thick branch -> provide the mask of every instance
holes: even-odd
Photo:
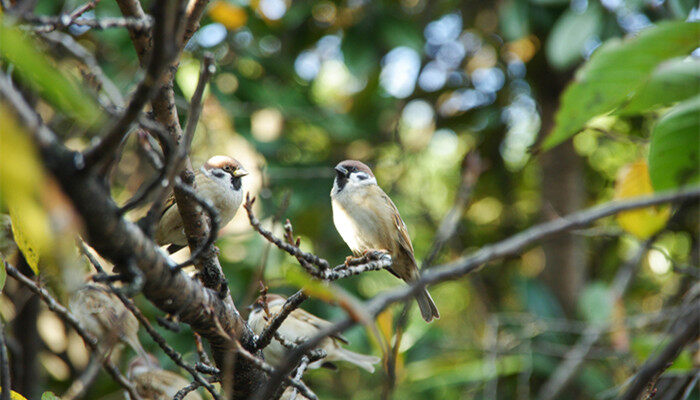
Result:
[[[170,270],[172,262],[164,252],[133,223],[123,218],[118,208],[104,190],[97,176],[90,173],[81,173],[78,153],[69,150],[56,141],[56,136],[45,126],[12,85],[8,77],[0,74],[0,91],[14,108],[33,136],[38,147],[45,166],[55,177],[83,220],[85,229],[84,240],[102,256],[115,265],[127,265],[131,263],[142,272],[144,281],[143,294],[155,305],[163,311],[177,316],[210,342],[216,363],[221,363],[232,349],[227,337],[223,336],[215,321],[238,338],[244,347],[253,348],[253,334],[236,309],[230,296],[220,298],[219,293],[202,287],[200,283],[181,272],[174,273]],[[246,383],[236,386],[235,398],[248,398],[264,384],[265,378],[257,367],[237,356],[235,375],[235,381]]]

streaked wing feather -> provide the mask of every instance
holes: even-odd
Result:
[[[297,309],[292,312],[296,318],[309,324],[320,330],[333,326],[330,322],[320,318],[302,309]],[[337,339],[346,344],[348,343],[348,340],[341,335],[337,334],[331,336],[336,339]]]

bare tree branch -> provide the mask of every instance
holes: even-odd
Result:
[[[103,367],[115,381],[125,389],[134,400],[141,400],[132,383],[127,380],[121,373],[117,367],[99,350],[97,339],[88,332],[69,311],[59,303],[43,288],[39,287],[37,283],[22,274],[13,266],[6,262],[3,263],[8,274],[41,298],[51,311],[55,313],[71,326],[83,339],[84,341],[97,356],[102,359],[102,363]]]
[[[300,290],[287,299],[278,313],[274,315],[267,326],[259,336],[256,341],[255,348],[258,349],[263,349],[269,345],[275,334],[289,314],[300,306],[309,296]]]
[[[700,335],[700,307],[695,307],[681,319],[686,323],[666,346],[663,350],[654,357],[647,360],[635,376],[632,382],[625,392],[618,398],[621,400],[637,400],[643,392],[652,385],[656,377],[660,376],[671,364],[677,357],[686,345],[696,340]]]
[[[667,192],[619,201],[614,201],[571,214],[565,217],[537,225],[497,243],[483,247],[473,254],[425,271],[419,280],[408,285],[377,296],[366,302],[362,308],[369,316],[375,317],[392,304],[410,299],[420,290],[427,285],[455,279],[478,270],[480,266],[492,260],[516,254],[538,241],[569,230],[586,226],[599,219],[632,209],[647,207],[665,203],[700,199],[700,186],[678,191]],[[287,354],[284,360],[270,380],[264,391],[257,394],[256,399],[265,399],[275,393],[284,376],[290,374],[305,352],[316,347],[324,338],[342,332],[355,324],[356,320],[350,315],[320,332]]]
[[[149,321],[130,299],[108,282],[106,284],[109,288],[119,299],[124,305],[136,318],[152,338],[164,352],[169,357],[179,366],[186,370],[193,378],[197,382],[206,388],[216,400],[222,400],[212,385],[208,383],[204,377],[196,371],[194,367],[188,364],[183,360],[182,355],[170,346],[162,335],[156,331]],[[105,271],[99,262],[90,252],[86,246],[81,240],[80,244],[82,253],[86,256],[98,273],[105,274]]]
[[[152,36],[154,37],[153,50],[149,57],[149,62],[146,68],[146,75],[139,84],[127,108],[117,120],[111,123],[106,133],[99,143],[84,152],[85,164],[90,167],[105,159],[107,154],[113,151],[128,133],[131,123],[138,117],[146,103],[155,95],[166,67],[175,56],[172,44],[168,39],[173,33],[175,29],[175,7],[178,3],[165,0],[159,0],[155,3],[154,10],[155,21]]]
[[[297,258],[301,266],[312,276],[318,279],[328,281],[332,281],[359,274],[368,271],[377,271],[391,266],[392,261],[390,255],[382,251],[371,251],[366,253],[360,257],[347,259],[346,263],[330,268],[328,261],[313,254],[302,251],[297,244],[291,244],[291,225],[288,220],[284,227],[288,238],[286,242],[274,236],[272,232],[262,228],[260,221],[256,218],[252,209],[255,198],[251,198],[247,193],[245,203],[243,205],[247,212],[251,226],[266,239],[282,250]],[[315,269],[313,265],[320,267]]]
[[[89,388],[95,382],[100,370],[100,361],[97,356],[93,354],[90,358],[88,365],[78,378],[72,382],[70,386],[61,397],[64,400],[71,400],[78,399],[84,396]]]
[[[99,30],[103,30],[113,28],[126,28],[137,31],[145,31],[151,28],[152,22],[149,17],[141,19],[126,17],[128,18],[113,18],[107,17],[99,19],[89,18],[82,18],[72,19],[69,15],[53,16],[40,16],[29,16],[22,18],[28,23],[21,26],[21,27],[29,30],[41,33],[46,33],[63,29],[72,25],[79,26],[84,26]]]
[[[551,400],[556,399],[572,380],[583,365],[587,356],[595,344],[609,328],[610,324],[606,323],[598,326],[588,326],[579,340],[565,355],[563,359],[541,388],[536,398],[543,400]],[[610,295],[610,302],[614,304],[621,299],[629,286],[644,256],[655,239],[654,237],[644,242],[633,256],[624,265],[619,268],[611,286]]]

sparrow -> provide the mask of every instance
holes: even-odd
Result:
[[[97,338],[100,346],[108,352],[121,342],[127,344],[137,353],[141,355],[146,354],[138,338],[139,325],[137,319],[124,305],[119,298],[115,295],[105,286],[92,283],[88,283],[79,288],[73,295],[68,305],[78,321],[89,333]]]
[[[347,344],[348,340],[338,334],[323,340],[318,346],[326,352],[326,357],[322,359],[309,364],[308,369],[316,369],[320,367],[335,368],[332,361],[347,361],[371,373],[374,372],[374,365],[381,360],[377,357],[359,354],[343,348],[340,344]],[[277,332],[285,341],[293,343],[310,338],[315,335],[321,330],[332,325],[330,322],[315,316],[302,309],[298,308],[290,313],[279,328]],[[248,319],[248,324],[256,335],[260,335],[266,327],[269,319],[262,298],[259,298],[254,305]],[[263,355],[268,362],[274,365],[279,365],[288,349],[277,339],[273,339],[269,345],[263,349]],[[283,296],[268,293],[265,297],[270,316],[277,314],[281,309],[286,300]]]
[[[181,376],[173,372],[160,368],[158,361],[154,356],[149,354],[134,358],[129,365],[127,376],[130,381],[134,384],[136,391],[144,400],[172,400],[176,393],[184,387],[191,383]],[[192,391],[185,396],[183,400],[202,400],[202,396],[195,391]]]
[[[406,226],[401,217],[397,208],[387,194],[378,186],[376,178],[368,166],[359,161],[345,160],[335,166],[336,175],[331,193],[331,200],[334,224],[341,237],[356,257],[371,250],[386,250],[392,257],[392,264],[388,269],[392,274],[408,283],[414,282],[421,277],[414,255],[414,250]],[[416,296],[422,317],[427,322],[439,317],[439,312],[427,289],[423,288]]]
[[[197,193],[211,202],[218,212],[221,227],[227,224],[234,217],[242,202],[243,194],[241,178],[249,174],[238,161],[228,156],[218,155],[210,158],[200,169],[195,172],[195,182]],[[160,219],[156,227],[155,238],[157,244],[161,246],[169,244],[168,251],[172,253],[188,245],[181,218],[173,193],[166,202]]]

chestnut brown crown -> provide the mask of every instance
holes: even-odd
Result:
[[[366,173],[370,177],[374,178],[374,175],[369,167],[365,164],[359,161],[355,160],[344,160],[337,164],[335,168],[336,171],[347,176],[349,174],[357,171]]]

